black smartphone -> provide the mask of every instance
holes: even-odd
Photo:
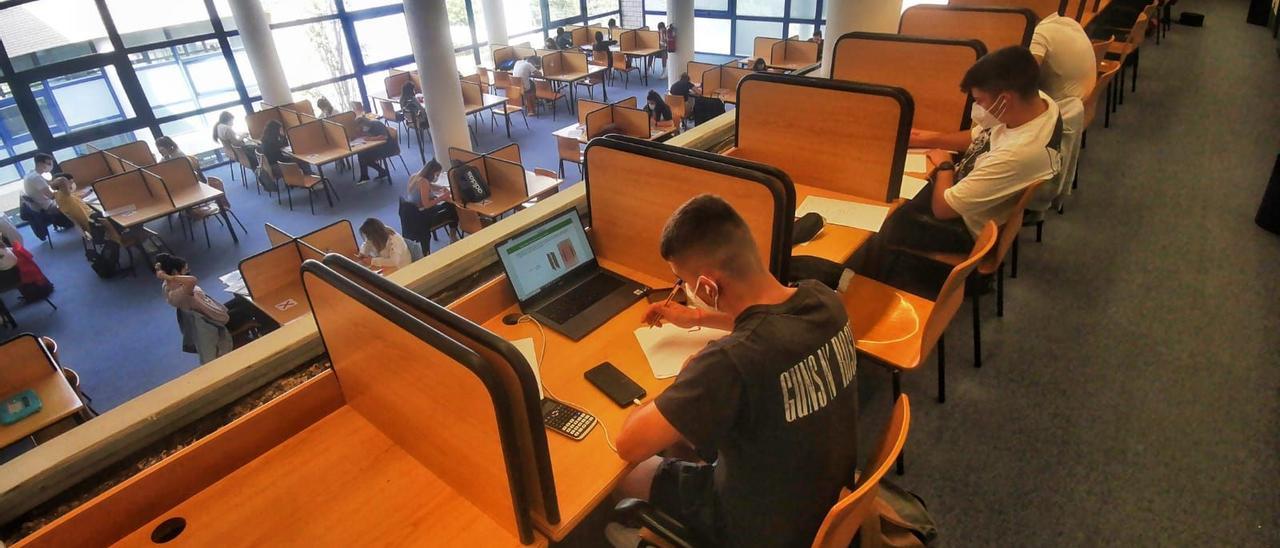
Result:
[[[585,372],[584,376],[587,380],[611,399],[620,407],[624,408],[635,401],[643,399],[646,395],[646,391],[609,362],[603,363]]]
[[[582,440],[590,432],[597,422],[595,417],[580,410],[571,407],[561,402],[548,398],[543,398],[541,405],[545,427],[575,440]]]

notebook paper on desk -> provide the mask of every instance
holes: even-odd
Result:
[[[529,364],[538,383],[539,396],[545,398],[544,390],[540,376],[540,371],[534,339],[530,338],[519,339],[510,342],[523,356]]]
[[[701,350],[710,342],[728,335],[729,331],[707,328],[691,330],[668,323],[658,328],[640,327],[635,331],[635,335],[656,379],[663,379],[676,376],[689,358]]]
[[[808,213],[813,212],[820,214],[827,222],[873,232],[878,232],[890,209],[886,206],[882,206],[815,196],[808,196],[796,210],[795,217],[801,217]]]
[[[928,181],[908,175],[903,175],[900,188],[900,197],[909,200],[915,198],[919,193],[928,183]]]
[[[924,173],[928,171],[926,157],[924,153],[910,152],[906,156],[906,160],[904,166],[904,171],[911,172]]]

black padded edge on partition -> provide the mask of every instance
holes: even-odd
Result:
[[[789,281],[779,274],[789,272],[789,265],[792,254],[791,237],[794,221],[794,213],[796,205],[796,196],[794,184],[785,172],[773,166],[740,158],[732,157],[701,150],[662,144],[634,137],[621,135],[611,135],[602,138],[620,142],[641,145],[658,145],[675,153],[701,160],[723,163],[743,169],[761,172],[777,180],[781,188],[769,187],[775,198],[775,218],[782,219],[784,226],[781,234],[775,227],[775,240],[780,236],[781,240],[773,242],[776,257],[770,258],[779,266],[779,271],[775,274],[782,283]],[[778,189],[783,193],[779,202]]]
[[[1039,19],[1035,13],[1028,8],[980,7],[922,4],[917,4],[903,11],[899,21],[898,33],[902,32],[902,21],[908,12],[915,10],[936,10],[978,12],[1017,13],[1023,15],[1027,23],[1025,27],[1021,43],[1024,48],[1029,46],[1037,23]]]
[[[974,62],[987,54],[986,46],[979,40],[975,39],[961,40],[886,33],[867,32],[855,31],[839,36],[832,52],[832,67],[837,66],[837,56],[840,50],[839,42],[847,38],[854,39],[905,42],[967,47],[974,50],[975,55]],[[967,96],[959,129],[969,128],[971,124],[971,114],[972,96]],[[954,83],[959,89],[960,82]]]
[[[537,379],[521,353],[508,341],[489,330],[418,294],[375,273],[347,257],[336,254],[327,254],[323,260],[323,264],[348,276],[370,285],[398,300],[405,303],[500,355],[511,365],[519,380],[528,418],[534,453],[533,458],[539,474],[539,483],[542,489],[546,518],[550,524],[558,524],[561,518],[558,506],[558,499],[542,416]]]
[[[739,84],[737,91],[738,104],[735,110],[735,147],[737,146],[741,129],[739,121],[740,115],[745,105],[742,90],[749,82],[756,81],[778,84],[820,88],[830,90],[879,96],[889,98],[898,102],[901,114],[897,129],[894,158],[891,163],[891,173],[885,202],[890,203],[897,199],[900,193],[901,177],[904,168],[914,113],[914,102],[909,92],[900,87],[837,80],[789,75],[764,73],[757,73],[745,76]]]
[[[503,389],[502,382],[493,370],[494,366],[470,349],[419,320],[396,305],[375,295],[332,269],[317,261],[309,259],[302,264],[303,288],[310,300],[306,274],[310,274],[319,280],[332,286],[411,334],[442,352],[465,367],[482,382],[492,399],[515,515],[519,538],[523,544],[531,544],[534,539],[527,494],[520,478],[520,469],[513,459],[519,455],[518,446],[513,433],[514,426],[509,424],[511,403]],[[328,352],[320,322],[316,320],[316,325],[326,352]]]
[[[614,135],[607,138],[600,137],[591,140],[587,145],[584,158],[588,158],[593,147],[601,147],[678,164],[755,182],[765,187],[774,197],[773,245],[776,252],[770,256],[769,270],[779,281],[786,282],[794,208],[795,195],[789,179],[782,180],[757,168],[759,164],[752,163],[750,167],[727,161],[727,157],[708,153],[696,155],[690,154],[693,150],[666,144]],[[583,175],[586,186],[587,202],[589,207],[591,189],[588,162],[584,160]],[[781,249],[787,249],[785,256],[781,253]]]

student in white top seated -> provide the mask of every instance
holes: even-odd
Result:
[[[1012,46],[991,53],[978,60],[963,77],[960,88],[973,96],[972,129],[949,133],[912,130],[909,146],[930,148],[928,156],[934,167],[929,176],[930,183],[889,218],[876,238],[881,245],[933,252],[966,253],[972,249],[976,236],[988,219],[1002,224],[1013,211],[1023,189],[1037,181],[1052,178],[1060,169],[1060,145],[1063,129],[1057,104],[1038,89],[1038,65],[1027,48]],[[953,163],[951,151],[963,151],[960,161]]]
[[[1060,102],[1069,97],[1074,97],[1083,100],[1096,83],[1097,64],[1090,39],[1078,22],[1073,19],[1053,13],[1041,20],[1036,27],[1029,50],[1040,66],[1040,88],[1054,100]]]
[[[384,267],[403,268],[413,261],[404,238],[379,220],[375,218],[368,218],[361,226],[359,230],[364,239],[359,252],[360,258],[375,268]]]

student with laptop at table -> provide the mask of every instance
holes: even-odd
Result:
[[[728,203],[714,195],[700,195],[683,204],[663,228],[660,251],[693,309],[667,300],[650,306],[644,320],[654,323],[669,322],[684,328],[711,327],[733,331],[689,358],[672,385],[629,415],[616,439],[619,457],[638,465],[619,485],[619,496],[644,499],[691,530],[704,544],[742,546],[808,546],[842,487],[851,485],[857,460],[857,416],[856,351],[844,305],[835,292],[811,280],[790,287],[780,284],[763,264],[746,222]],[[657,457],[660,452],[688,442],[702,454],[713,450],[719,457],[713,463]]]
[[[912,129],[909,146],[931,148],[927,156],[934,167],[927,177],[931,181],[912,200],[898,209],[885,223],[877,238],[877,250],[886,246],[941,253],[969,253],[982,226],[990,219],[1000,224],[1012,213],[1022,190],[1030,184],[1052,177],[1060,168],[1060,148],[1063,130],[1058,105],[1038,89],[1039,71],[1035,58],[1025,47],[1010,46],[988,54],[977,61],[965,74],[959,86],[973,97],[972,129],[948,133]],[[964,151],[959,161],[953,164],[951,151]]]

